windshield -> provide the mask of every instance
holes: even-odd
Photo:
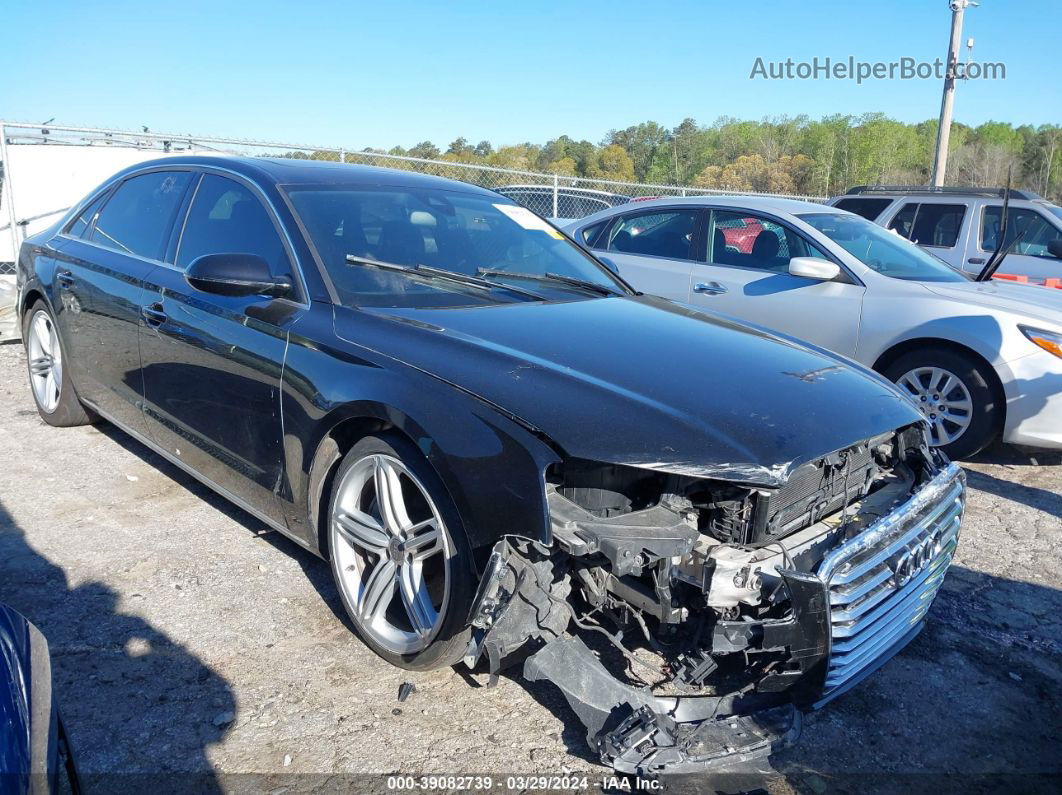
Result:
[[[1051,204],[1047,204],[1046,209],[1056,217],[1062,220],[1062,207],[1055,205]]]
[[[570,300],[597,297],[607,292],[628,292],[618,280],[571,241],[533,213],[505,198],[454,191],[355,186],[327,187],[289,187],[288,195],[345,306],[458,306],[518,300]],[[469,277],[479,277],[486,273],[499,290],[485,289],[468,279],[421,278],[402,270],[365,267],[367,260],[412,268],[439,269]],[[504,284],[520,290],[504,290]]]
[[[832,213],[810,213],[797,216],[816,229],[876,272],[900,280],[939,282],[960,282],[969,281],[967,277],[902,237],[856,215]]]

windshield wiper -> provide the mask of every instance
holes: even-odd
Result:
[[[1005,245],[1009,222],[1009,204],[1011,189],[1011,175],[1008,169],[1007,183],[1004,193],[1001,215],[1000,227],[997,233],[998,242],[994,251],[983,268],[974,280],[980,282],[991,280],[1005,258],[1021,241],[1029,227],[1028,225],[1023,229],[1011,240],[1009,244]]]
[[[619,291],[605,285],[569,276],[548,272],[541,274],[526,273],[487,268],[478,268],[477,273],[481,275],[496,276],[504,276],[513,278],[540,281],[551,281],[590,290],[602,295],[615,296],[624,294]]]
[[[375,268],[386,271],[401,273],[430,280],[447,281],[488,291],[499,290],[505,290],[535,300],[543,300],[543,297],[533,292],[501,283],[440,268],[420,264],[409,266],[381,261],[370,258],[347,254],[345,260],[352,264]]]

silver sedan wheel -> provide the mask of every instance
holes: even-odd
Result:
[[[897,384],[908,392],[930,424],[931,442],[934,446],[942,446],[956,441],[970,426],[973,415],[973,402],[969,390],[962,380],[952,373],[942,368],[927,366],[911,370],[898,379]]]
[[[331,517],[331,547],[340,585],[358,627],[382,647],[396,654],[415,654],[427,648],[438,633],[448,606],[453,546],[439,512],[424,487],[398,458],[375,453],[357,461],[345,474],[339,486]]]
[[[56,410],[60,399],[62,386],[62,353],[56,330],[49,314],[43,310],[38,310],[31,320],[27,345],[31,385],[37,403],[45,413],[50,414]]]

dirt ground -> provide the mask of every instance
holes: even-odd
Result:
[[[493,774],[496,784],[510,774],[584,773],[594,788],[608,775],[587,747],[578,721],[550,685],[530,685],[515,676],[488,690],[485,676],[452,670],[412,675],[384,664],[350,633],[326,565],[110,426],[55,430],[38,419],[27,387],[22,346],[0,347],[0,598],[35,622],[51,642],[58,697],[89,790],[339,790],[366,785],[385,791],[386,779],[365,774]],[[802,741],[773,759],[780,774],[761,783],[769,792],[1047,791],[1062,784],[1062,454],[997,446],[967,465],[971,494],[957,559],[921,636],[870,680],[806,720]],[[396,692],[407,679],[417,692],[400,705]],[[690,781],[688,789],[708,789],[706,782]]]

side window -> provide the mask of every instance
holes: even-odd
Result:
[[[910,239],[919,205],[916,203],[907,203],[901,209],[893,218],[888,227],[888,229],[896,232],[905,238]]]
[[[66,233],[74,237],[83,237],[109,192],[107,190],[92,202],[67,226]]]
[[[790,258],[800,256],[811,256],[827,259],[822,252],[794,231],[767,219],[739,212],[715,211],[713,215],[710,235],[709,260],[712,264],[751,268],[780,273],[787,272]]]
[[[962,204],[918,203],[907,203],[889,224],[889,228],[915,243],[925,246],[950,248],[955,246],[967,207]]]
[[[190,172],[153,172],[128,179],[120,185],[100,211],[90,239],[102,246],[138,256],[156,259],[161,257],[176,211],[191,177]]]
[[[861,198],[845,198],[838,201],[835,206],[840,209],[854,213],[870,221],[875,221],[893,200],[888,198]]]
[[[605,249],[621,253],[665,257],[675,259],[692,259],[692,241],[697,215],[696,210],[676,210],[671,211],[625,216],[613,225]]]
[[[579,236],[579,242],[583,243],[587,245],[592,245],[603,228],[609,222],[605,220],[594,224],[582,230]]]
[[[282,241],[267,211],[258,198],[245,186],[233,180],[212,174],[205,174],[195,194],[184,227],[175,264],[182,269],[204,254],[234,253],[256,254],[267,260],[275,276],[291,276],[291,266]]]
[[[1051,241],[1062,238],[1062,233],[1035,210],[1011,208],[1008,212],[1009,216],[1006,242],[1009,246],[1021,232],[1021,240],[1014,248],[1013,253],[1034,256],[1050,256],[1047,247]],[[995,251],[1002,218],[1002,205],[985,206],[982,219],[981,249],[985,251]]]
[[[959,204],[923,203],[918,209],[911,238],[912,242],[926,246],[951,248],[955,246],[967,206]]]

